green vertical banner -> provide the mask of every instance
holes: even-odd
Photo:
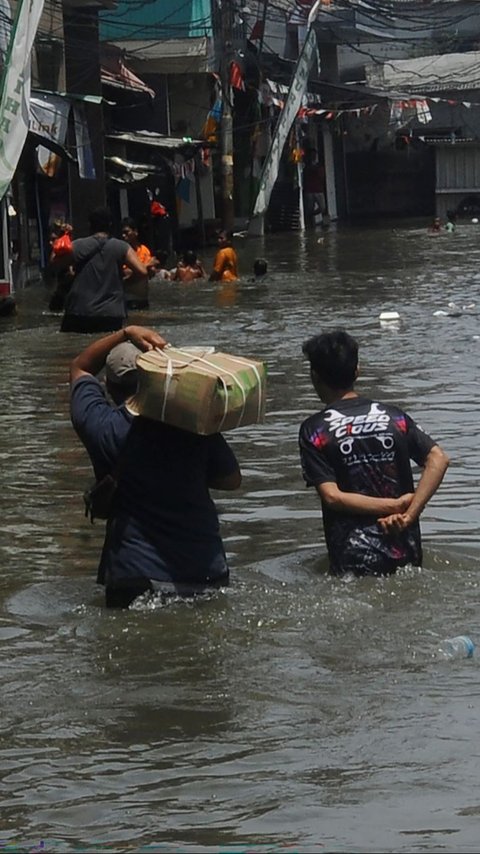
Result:
[[[19,0],[6,56],[0,87],[0,200],[4,196],[12,179],[24,146],[29,124],[29,108],[31,84],[31,54],[45,0]]]

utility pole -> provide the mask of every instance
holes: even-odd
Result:
[[[233,44],[234,0],[223,0],[221,14],[221,78],[223,110],[220,128],[221,144],[222,208],[222,227],[228,231],[233,230],[234,222],[234,207],[233,192],[234,188],[233,173],[233,127],[230,78],[231,74],[231,64],[233,57]]]
[[[260,57],[263,49],[264,40],[266,23],[267,15],[268,4],[269,0],[264,0],[263,5],[262,17],[261,22],[261,30],[258,51],[259,58]]]

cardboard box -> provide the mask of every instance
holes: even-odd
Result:
[[[128,401],[128,409],[135,414],[161,421],[188,431],[203,435],[220,432],[263,421],[265,413],[266,391],[266,369],[264,363],[246,358],[213,351],[213,348],[176,348],[169,346],[162,350],[149,351],[140,355],[137,360],[139,384],[135,397]]]

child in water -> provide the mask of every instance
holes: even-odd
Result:
[[[456,228],[456,213],[451,210],[446,211],[447,221],[445,225],[445,230],[449,233],[453,233]]]
[[[206,278],[206,273],[195,252],[189,250],[183,253],[182,261],[178,264],[173,280],[187,282],[202,278]]]

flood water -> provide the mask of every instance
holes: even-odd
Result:
[[[0,362],[2,370],[0,509],[1,545],[0,588],[0,846],[1,850],[244,852],[248,851],[477,852],[480,815],[480,561],[479,496],[480,228],[468,224],[452,235],[429,236],[424,227],[332,228],[319,244],[320,233],[278,235],[255,241],[237,240],[242,271],[249,274],[254,257],[267,257],[273,277],[265,284],[152,284],[151,310],[130,320],[154,325],[176,345],[202,344],[266,360],[270,374],[266,423],[228,433],[245,476],[239,493],[216,493],[231,570],[231,587],[201,601],[107,613],[95,577],[104,524],[91,525],[83,516],[82,491],[91,479],[88,459],[69,425],[67,363],[91,338],[57,333],[60,318],[48,315],[43,285],[18,294],[18,317],[0,320]],[[328,577],[318,499],[302,483],[296,439],[300,420],[319,408],[300,349],[307,336],[342,324],[361,341],[361,392],[402,404],[453,459],[444,484],[423,515],[425,567],[405,570],[388,579],[339,580]],[[467,633],[479,644],[474,660],[444,661],[437,652],[441,638]],[[378,315],[387,309],[400,312],[400,326],[382,328]],[[434,316],[450,302],[473,306],[456,317]]]

